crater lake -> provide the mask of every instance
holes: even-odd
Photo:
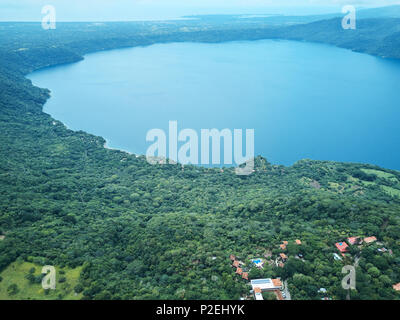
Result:
[[[144,154],[151,143],[146,141],[146,132],[157,127],[168,132],[169,120],[178,120],[178,130],[189,128],[196,130],[200,137],[200,129],[255,129],[255,154],[265,156],[271,163],[288,165],[305,158],[320,160],[369,163],[392,169],[400,169],[399,131],[400,107],[400,62],[372,56],[321,44],[279,40],[254,41],[215,43],[169,43],[100,52],[86,55],[84,60],[77,63],[39,70],[32,73],[28,76],[36,86],[51,89],[52,95],[45,105],[44,110],[73,130],[82,130],[105,138],[109,147],[128,151],[137,154]]]

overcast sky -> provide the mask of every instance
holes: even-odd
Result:
[[[306,14],[336,12],[344,5],[352,5],[366,7],[371,7],[400,4],[400,0],[0,0],[0,21],[41,21],[41,8],[45,5],[55,5],[58,21],[98,21],[152,19],[172,18],[190,14],[221,13],[261,13]]]

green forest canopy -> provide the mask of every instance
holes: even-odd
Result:
[[[263,25],[213,24],[209,22],[190,22],[106,23],[98,26],[90,23],[59,24],[56,30],[42,31],[37,23],[0,23],[0,236],[0,269],[5,276],[15,264],[53,265],[62,270],[81,270],[78,281],[74,277],[74,291],[85,299],[236,299],[249,293],[249,287],[232,269],[229,255],[234,254],[249,264],[249,258],[260,257],[270,250],[274,259],[280,253],[279,244],[286,240],[302,239],[302,246],[289,245],[286,252],[289,258],[283,269],[272,265],[261,270],[251,269],[249,277],[278,277],[287,280],[293,299],[321,299],[318,288],[325,287],[330,298],[344,299],[347,293],[340,286],[342,265],[354,263],[353,258],[360,254],[355,246],[343,261],[333,260],[334,244],[351,236],[375,236],[391,252],[379,252],[376,242],[362,249],[357,271],[357,290],[350,295],[355,299],[398,299],[399,295],[391,286],[400,281],[400,172],[369,165],[309,160],[302,160],[290,167],[273,165],[260,156],[256,160],[256,172],[249,176],[236,176],[232,167],[224,170],[180,165],[149,165],[143,157],[104,148],[104,139],[80,131],[73,132],[41,110],[49,95],[49,90],[35,87],[24,77],[27,73],[40,68],[78,61],[88,52],[122,47],[173,41],[206,41],[249,40],[275,37],[324,41],[377,55],[400,57],[398,40],[389,42],[398,32],[398,19],[363,19],[354,33],[343,35],[336,28],[337,18],[294,27],[272,27]],[[0,296],[19,298],[19,285],[39,285],[36,273],[23,272],[24,279],[18,279],[13,283],[0,278]],[[378,25],[387,26],[384,37],[370,32]],[[57,298],[70,299],[71,292],[61,290]],[[302,252],[304,260],[294,258]],[[31,298],[45,298],[39,294]]]

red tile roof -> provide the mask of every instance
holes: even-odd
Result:
[[[230,256],[230,260],[234,261],[236,258],[232,253]]]
[[[295,240],[296,244],[301,245],[301,241],[297,239]]]
[[[364,242],[369,243],[371,243],[378,240],[377,239],[375,236],[370,236],[372,237],[368,237],[364,238]]]
[[[242,278],[248,280],[248,273],[247,272],[243,272],[242,274]]]
[[[283,244],[287,245],[288,243],[288,241],[283,241]]]
[[[357,241],[359,237],[350,237],[346,239],[348,240],[348,242],[352,245],[354,245]]]
[[[397,291],[400,291],[400,283],[396,283],[398,284],[393,285],[393,289]]]
[[[274,292],[277,298],[277,300],[284,300],[284,299],[281,292],[279,291],[281,290],[274,290]]]
[[[237,268],[236,273],[240,275],[244,272],[243,271],[241,268]]]
[[[284,250],[286,249],[286,245],[285,244],[281,244],[280,247],[283,251]]]
[[[343,253],[344,252],[346,252],[348,245],[344,242],[339,242],[335,244],[335,245],[339,251]]]
[[[240,264],[239,261],[235,260],[233,263],[234,268],[235,267],[239,267]]]
[[[282,283],[280,279],[272,279],[272,281],[275,287],[281,287],[282,285]]]
[[[283,259],[287,259],[288,258],[284,253],[280,253],[280,257]]]
[[[257,287],[255,287],[254,290],[255,293],[261,293],[262,292],[261,288]]]

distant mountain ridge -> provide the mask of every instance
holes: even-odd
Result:
[[[193,41],[198,42],[215,42],[269,39],[285,39],[325,43],[352,50],[379,56],[400,59],[400,5],[387,7],[370,9],[360,9],[357,13],[357,30],[344,30],[341,25],[343,14],[331,15],[290,17],[276,16],[240,19],[237,15],[225,16],[207,16],[203,19],[168,21],[122,22],[95,23],[91,22],[67,23],[57,23],[57,30],[42,31],[40,23],[18,23],[6,22],[0,23],[0,56],[4,62],[8,62],[8,68],[21,70],[21,59],[26,62],[26,72],[32,71],[32,65],[41,68],[43,59],[37,59],[41,55],[52,55],[54,61],[65,63],[77,61],[86,53],[109,49],[142,45],[150,45],[155,43]],[[19,68],[15,67],[18,60]],[[32,59],[37,60],[36,64]]]
[[[245,17],[249,20],[256,22],[263,22],[275,26],[283,25],[302,24],[342,17],[345,15],[341,12],[325,14],[302,15],[266,14],[226,14],[228,15],[220,14],[196,15],[184,16],[183,18],[197,19],[202,21],[226,23],[226,22],[241,21]],[[357,19],[395,18],[400,18],[400,5],[394,5],[385,7],[369,8],[356,8],[356,15]]]
[[[277,32],[277,37],[286,39],[308,41],[326,43],[352,50],[382,57],[393,58],[400,59],[400,18],[361,19],[357,20],[357,25],[356,30],[344,30],[341,25],[341,19],[335,18],[336,19],[324,20],[311,23],[281,28]]]

